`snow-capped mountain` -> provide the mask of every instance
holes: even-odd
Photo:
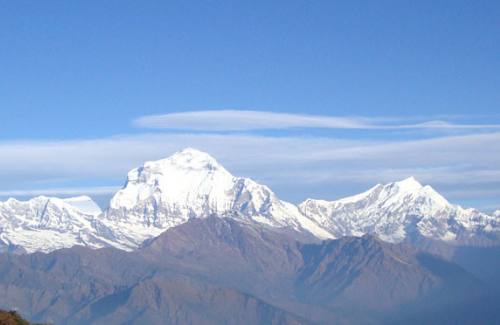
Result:
[[[44,197],[37,197],[28,201],[19,201],[12,199],[0,203],[0,251],[50,252],[57,249],[80,245],[96,248],[110,246],[126,250],[132,250],[138,247],[146,240],[157,236],[169,228],[182,224],[193,218],[204,218],[210,216],[228,217],[279,231],[293,230],[295,235],[323,239],[372,234],[388,242],[398,242],[422,238],[467,243],[471,240],[490,238],[497,241],[500,233],[500,212],[489,216],[474,209],[465,209],[450,203],[430,186],[423,186],[413,178],[385,185],[377,185],[364,193],[334,201],[307,200],[298,206],[281,200],[267,187],[247,178],[233,176],[211,156],[203,152],[188,148],[162,160],[147,162],[129,172],[125,186],[115,194],[106,210],[102,212],[92,199],[86,196],[64,199]]]
[[[91,247],[102,247],[106,241],[96,236],[93,224],[94,215],[99,212],[96,204],[89,197],[81,197],[64,199],[40,196],[27,201],[19,201],[12,198],[4,202],[0,202],[0,251],[25,251],[29,253],[36,251],[49,252],[57,249],[69,247],[76,245],[83,245]]]
[[[360,236],[364,234],[373,234],[385,241],[392,242],[400,242],[406,239],[413,240],[420,236],[432,239],[448,241],[466,241],[471,237],[500,231],[499,217],[489,216],[474,209],[466,209],[450,203],[429,185],[423,186],[412,177],[401,181],[384,185],[379,184],[365,192],[360,194],[334,201],[329,201],[308,199],[299,205],[302,213],[322,226],[336,237],[349,236]]]
[[[146,162],[143,166],[131,170],[128,174],[126,184],[112,199],[109,207],[100,220],[100,233],[118,243],[124,248],[134,248],[141,244],[144,240],[158,235],[169,228],[183,223],[192,218],[203,218],[211,215],[228,216],[277,228],[289,228],[302,232],[307,232],[319,238],[331,238],[330,233],[321,228],[313,221],[302,214],[295,205],[279,200],[269,188],[250,179],[233,176],[212,157],[204,152],[189,148],[162,160]]]

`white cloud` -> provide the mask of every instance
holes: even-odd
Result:
[[[208,110],[206,111],[196,111],[172,113],[160,115],[152,115],[140,117],[133,121],[134,125],[138,127],[161,129],[180,130],[215,131],[237,131],[271,129],[314,128],[339,129],[359,129],[386,130],[409,129],[499,129],[500,124],[456,124],[441,120],[433,120],[416,123],[402,123],[405,119],[397,118],[343,117],[269,112],[265,111],[237,110]]]
[[[233,131],[266,129],[280,129],[304,127],[305,128],[347,128],[360,129],[370,127],[368,123],[361,118],[319,116],[259,111],[229,110],[215,110],[211,111],[198,111],[174,113],[162,115],[154,115],[141,117],[135,120],[134,124],[140,127],[170,129],[214,131]]]

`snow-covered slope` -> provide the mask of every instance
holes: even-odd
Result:
[[[202,218],[210,215],[229,216],[278,228],[290,228],[303,232],[308,232],[320,238],[331,238],[330,234],[299,212],[298,208],[293,204],[279,200],[269,188],[250,179],[233,176],[212,157],[204,152],[189,148],[162,160],[147,162],[141,167],[131,170],[128,174],[126,185],[112,199],[108,208],[101,219],[100,230],[103,235],[113,235],[112,239],[127,248],[137,247],[144,240],[158,235],[166,229],[183,223],[192,218]]]
[[[75,198],[63,199],[40,196],[27,201],[20,201],[12,199],[0,203],[0,251],[21,251],[32,252],[36,251],[49,252],[57,249],[79,245],[83,245],[91,247],[102,247],[106,241],[96,236],[93,224],[94,216],[89,211],[89,207],[96,204],[88,198]],[[82,204],[85,209],[81,210],[75,203]],[[91,212],[96,212],[94,207]]]
[[[412,177],[402,181],[383,185],[377,185],[364,193],[334,201],[328,201],[308,199],[299,206],[302,212],[337,237],[349,235],[360,236],[367,233],[376,235],[383,240],[390,242],[400,242],[406,239],[412,240],[420,236],[433,239],[448,241],[458,240],[479,235],[500,231],[499,217],[489,216],[474,209],[465,209],[459,206],[450,204],[446,199],[429,186],[423,186]]]

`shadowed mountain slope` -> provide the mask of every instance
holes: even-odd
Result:
[[[5,293],[0,299],[0,307],[16,308],[33,320],[66,324],[106,323],[159,324],[165,323],[182,324],[259,323],[284,324],[316,322],[336,323],[381,323],[398,314],[403,319],[413,316],[416,311],[426,315],[436,306],[454,306],[469,301],[479,301],[485,292],[481,283],[460,267],[435,256],[421,252],[401,244],[396,245],[383,242],[371,236],[325,241],[319,244],[303,244],[292,239],[293,235],[288,232],[281,233],[230,218],[209,217],[193,220],[168,230],[158,237],[146,243],[137,251],[129,253],[110,248],[97,250],[79,247],[57,251],[49,254],[40,253],[22,256],[0,255],[0,291]]]

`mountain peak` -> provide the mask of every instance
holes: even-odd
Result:
[[[193,218],[204,218],[210,215],[229,215],[252,222],[274,227],[309,233],[319,238],[332,238],[331,234],[300,213],[295,205],[278,199],[270,189],[247,178],[233,176],[209,154],[192,148],[186,148],[163,160],[146,162],[142,167],[136,168],[129,172],[126,185],[113,197],[103,219],[106,224],[122,239],[124,244],[134,248],[144,240],[160,233],[169,228],[185,222]]]
[[[151,168],[149,169],[157,170],[173,168],[183,170],[214,170],[216,169],[225,171],[225,169],[218,163],[216,159],[207,153],[193,148],[185,148],[164,159],[146,162],[144,165],[145,169]]]
[[[187,147],[177,152],[174,154],[189,155],[199,155],[210,156],[209,154],[205,152],[195,148],[191,147]]]
[[[145,162],[141,167],[133,169],[128,173],[126,185],[114,196],[110,203],[111,208],[123,207],[130,209],[140,203],[152,199],[158,202],[169,202],[177,206],[181,205],[185,208],[183,214],[191,214],[190,210],[194,209],[209,197],[215,202],[219,202],[227,197],[225,192],[231,188],[235,178],[209,154],[192,148],[187,148],[164,159]]]
[[[309,200],[300,205],[301,211],[307,216],[315,220],[336,237],[351,235],[357,236],[368,233],[376,235],[384,241],[399,242],[409,237],[414,238],[421,236],[442,240],[453,240],[465,234],[477,233],[498,229],[497,223],[487,216],[473,209],[464,209],[449,202],[429,185],[423,186],[413,176],[400,181],[375,187],[363,193],[334,201]]]
[[[422,188],[424,186],[419,182],[417,181],[415,177],[411,176],[410,177],[394,183],[393,184],[398,186],[399,189],[406,192],[418,190]]]
[[[403,180],[393,183],[388,184],[387,187],[391,188],[396,185],[398,190],[395,194],[395,198],[401,199],[400,195],[401,196],[411,195],[415,197],[424,197],[432,201],[433,206],[442,208],[451,207],[450,203],[438,192],[433,188],[429,185],[423,185],[419,182],[412,176]]]
[[[176,152],[169,158],[176,159],[198,159],[202,160],[215,161],[215,158],[214,158],[209,154],[205,152],[191,147],[188,147],[184,149]]]

